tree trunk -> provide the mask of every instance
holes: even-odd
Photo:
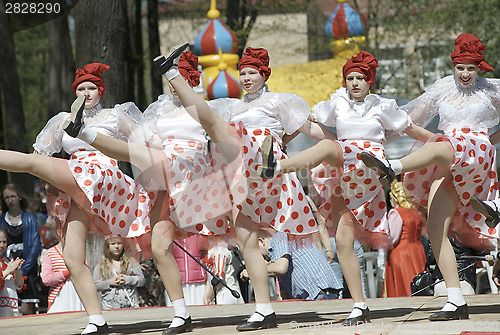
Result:
[[[130,39],[126,5],[127,1],[115,0],[81,0],[75,7],[75,20],[76,64],[78,68],[86,64],[94,62],[99,62],[109,65],[110,69],[102,74],[106,84],[106,93],[102,100],[103,106],[108,107],[115,104],[133,100],[129,88]]]
[[[152,99],[150,100],[152,101],[156,100],[158,96],[162,94],[163,92],[162,80],[161,77],[154,66],[152,66],[152,60],[156,57],[161,54],[160,48],[160,44],[158,22],[158,0],[148,0],[148,9],[147,13],[148,23],[149,54],[150,63],[149,64],[151,80]]]
[[[0,41],[2,41],[2,46],[0,49],[0,71],[2,79],[3,110],[3,132],[4,136],[3,147],[12,150],[22,152],[27,152],[28,150],[25,140],[26,129],[21,96],[13,38],[9,23],[9,19],[6,13],[5,4],[5,0],[0,0]],[[13,173],[9,173],[10,181],[18,184],[30,194],[33,192],[33,178],[29,177],[25,174]]]
[[[48,119],[62,111],[69,111],[71,103],[75,100],[75,95],[72,90],[71,85],[75,77],[75,68],[73,59],[72,48],[67,19],[67,15],[63,15],[50,21],[49,50],[50,55],[49,60],[49,77],[48,81],[49,89],[49,102]]]
[[[142,0],[135,0],[135,15],[133,20],[134,24],[134,37],[135,43],[134,52],[134,69],[137,75],[137,104],[140,110],[144,110],[147,106],[146,96],[144,84],[144,70],[143,53],[144,55],[143,47],[142,34],[141,13],[142,5],[141,7]]]

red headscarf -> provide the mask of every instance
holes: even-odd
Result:
[[[465,33],[458,36],[455,42],[455,50],[451,53],[451,57],[453,65],[462,64],[475,64],[479,66],[480,70],[484,72],[495,71],[494,68],[489,65],[484,61],[485,57],[482,53],[486,48],[481,42],[479,38],[469,33]]]
[[[259,71],[259,73],[265,78],[266,82],[271,73],[271,69],[269,66],[269,56],[267,50],[263,48],[255,48],[247,47],[242,57],[238,63],[238,69],[241,71],[243,68],[248,67],[253,68]]]
[[[198,58],[195,54],[194,56],[191,51],[183,52],[180,57],[178,65],[178,69],[182,76],[187,79],[189,83],[193,86],[198,86],[200,82],[200,78],[201,72],[197,70],[198,64]]]
[[[343,69],[343,85],[346,86],[346,78],[348,74],[355,71],[363,74],[366,82],[370,84],[371,89],[375,83],[376,73],[376,69],[379,65],[375,57],[366,51],[360,51],[357,55],[352,57],[344,64]]]
[[[105,84],[102,78],[102,72],[103,72],[110,68],[109,66],[104,64],[98,63],[92,63],[83,66],[83,69],[77,69],[75,79],[72,85],[72,89],[76,95],[76,90],[79,84],[83,83],[88,81],[93,83],[97,86],[101,99],[105,92]]]

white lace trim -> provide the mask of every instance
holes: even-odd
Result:
[[[244,101],[248,103],[256,100],[261,97],[264,93],[269,92],[268,86],[266,84],[265,86],[256,92],[254,93],[248,93],[244,95]]]

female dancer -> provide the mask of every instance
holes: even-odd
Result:
[[[449,76],[439,80],[420,97],[403,107],[411,112],[412,120],[424,125],[436,115],[440,117],[439,129],[444,131],[444,135],[438,135],[428,140],[422,148],[399,160],[386,161],[368,156],[362,158],[366,165],[376,170],[380,176],[393,176],[402,172],[419,171],[405,174],[404,182],[405,186],[423,206],[428,208],[427,230],[433,251],[447,287],[448,301],[440,311],[429,316],[429,321],[438,321],[468,318],[468,309],[460,287],[455,256],[448,238],[450,228],[463,243],[476,244],[476,248],[488,248],[488,238],[498,237],[498,230],[487,228],[483,217],[475,212],[471,207],[469,201],[472,195],[483,200],[492,200],[498,196],[498,185],[496,171],[495,149],[488,137],[488,128],[498,125],[500,106],[500,81],[478,77],[479,71],[487,72],[494,69],[485,62],[483,53],[485,47],[476,36],[467,33],[459,35],[455,42],[455,50],[450,54],[454,67],[454,76]]]
[[[161,58],[154,60],[160,72],[164,74],[176,91],[187,111],[199,121],[226,159],[243,162],[246,184],[231,188],[233,202],[238,212],[235,219],[236,235],[254,288],[256,301],[256,311],[245,323],[238,325],[237,329],[241,331],[276,327],[276,316],[270,303],[266,265],[258,248],[257,232],[260,227],[269,227],[295,235],[307,235],[317,230],[316,225],[299,181],[295,174],[281,176],[271,179],[263,180],[253,175],[262,162],[259,153],[260,144],[266,135],[271,135],[278,145],[275,156],[284,158],[281,147],[283,133],[292,134],[298,130],[316,138],[322,138],[334,135],[307,120],[309,113],[309,107],[303,99],[293,94],[281,94],[269,92],[265,83],[271,72],[268,53],[265,49],[247,48],[238,65],[240,73],[240,82],[247,92],[243,99],[220,99],[210,103],[216,114],[204,100],[191,89],[179,75],[174,54],[165,59]],[[277,209],[282,209],[281,215],[277,216]]]
[[[29,173],[45,180],[60,190],[55,206],[55,214],[63,225],[62,229],[63,241],[68,248],[63,248],[63,256],[72,278],[75,287],[89,317],[89,323],[81,334],[103,334],[108,332],[108,326],[103,318],[95,284],[90,271],[85,263],[87,234],[91,226],[105,235],[118,235],[129,239],[138,252],[149,249],[149,217],[154,193],[149,194],[133,180],[120,171],[115,160],[109,158],[80,140],[74,139],[66,135],[63,129],[71,114],[62,112],[52,118],[38,136],[34,147],[37,153],[27,154],[4,150],[0,151],[0,168],[8,171]],[[84,116],[82,121],[111,136],[122,137],[117,128],[127,128],[129,122],[141,117],[141,113],[133,103],[118,105],[111,109],[103,109],[99,102],[105,91],[105,85],[101,74],[110,67],[99,63],[91,63],[76,71],[76,76],[72,88],[78,98],[72,106],[72,110]],[[69,160],[49,157],[62,149],[72,156]],[[140,199],[134,202],[130,199]]]
[[[180,272],[173,254],[173,240],[181,239],[194,234],[205,236],[225,235],[229,232],[227,223],[232,214],[232,207],[223,174],[232,169],[230,162],[226,168],[221,167],[226,161],[212,149],[210,161],[206,154],[208,142],[203,128],[184,109],[174,89],[170,87],[171,95],[162,95],[148,107],[144,114],[147,124],[130,130],[134,134],[128,144],[104,134],[98,129],[84,125],[80,127],[80,119],[75,115],[74,127],[67,132],[82,139],[110,157],[133,163],[143,172],[148,183],[152,180],[160,190],[151,216],[152,236],[152,250],[161,276],[174,309],[175,316],[171,324],[163,333],[168,334],[183,333],[192,329],[192,321],[185,304]],[[199,86],[201,72],[197,70],[198,58],[190,52],[180,54],[178,66],[183,81],[189,86]],[[151,129],[154,134],[149,136]]]
[[[344,85],[348,88],[341,88],[331,95],[330,101],[321,102],[313,107],[313,116],[320,122],[326,125],[336,127],[338,140],[324,139],[314,146],[287,159],[275,162],[269,154],[272,150],[272,139],[266,138],[262,148],[264,158],[269,157],[262,166],[262,175],[267,176],[302,169],[311,169],[324,162],[314,173],[313,182],[322,197],[323,203],[319,210],[326,219],[328,225],[334,227],[337,249],[341,268],[354,301],[354,307],[347,319],[343,320],[343,325],[353,325],[370,321],[370,312],[364,301],[359,267],[354,247],[354,239],[377,246],[386,246],[389,241],[385,199],[383,187],[377,180],[376,175],[359,161],[359,155],[366,151],[381,158],[385,157],[383,145],[386,132],[391,132],[396,134],[404,132],[416,139],[430,136],[432,133],[412,124],[408,116],[398,109],[395,101],[368,93],[375,82],[377,61],[370,53],[363,51],[347,61],[343,68]]]

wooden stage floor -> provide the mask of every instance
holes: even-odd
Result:
[[[431,322],[427,320],[428,315],[442,307],[446,301],[445,297],[380,298],[366,300],[372,312],[372,322],[364,326],[352,327],[343,327],[339,324],[348,314],[352,306],[352,300],[308,301],[287,301],[272,303],[278,317],[278,328],[245,333],[250,334],[294,335],[303,334],[315,335],[324,334],[402,334],[407,335],[416,334],[420,335],[449,334],[500,334],[500,294],[466,296],[469,307],[470,319],[461,321]],[[46,314],[13,318],[0,318],[0,334],[7,335],[63,335],[79,335],[88,320],[83,312],[74,313]],[[110,327],[110,334],[138,334],[159,335],[173,317],[173,309],[168,307],[160,307],[104,311],[104,315]],[[254,310],[254,304],[244,305],[216,306],[190,306],[189,310],[192,316],[194,329],[192,335],[238,334],[234,326],[244,321]]]

